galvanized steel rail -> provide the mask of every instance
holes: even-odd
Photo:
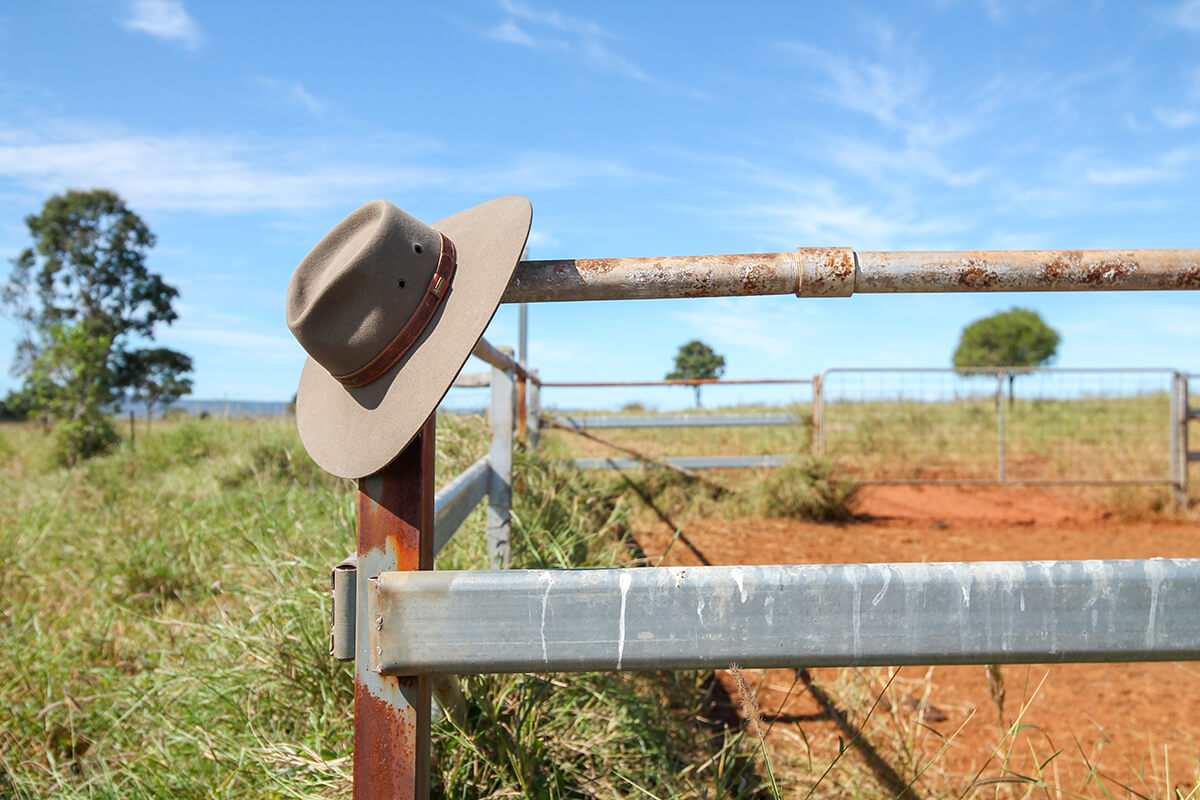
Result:
[[[664,428],[671,427],[699,427],[778,426],[800,424],[804,418],[796,414],[780,413],[756,413],[752,414],[692,414],[670,415],[628,415],[562,416],[546,418],[551,422],[580,429]]]
[[[764,455],[690,456],[665,457],[658,460],[669,466],[684,470],[773,468],[782,466],[795,457],[791,455],[768,454]],[[583,470],[652,468],[656,465],[634,458],[619,458],[587,457],[568,460],[572,467]]]
[[[1066,250],[904,252],[859,252],[843,247],[826,248],[800,248],[793,252],[744,254],[529,261],[521,261],[502,299],[505,303],[794,294],[801,297],[843,297],[859,293],[1141,290],[1200,290],[1200,249],[1160,250]]]
[[[733,663],[752,668],[823,666],[1175,660],[1200,659],[1200,560],[1152,560],[737,566],[580,570],[386,572],[370,583],[370,614],[381,623],[372,627],[372,665],[384,674],[721,668]]]

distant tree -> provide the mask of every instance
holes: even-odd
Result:
[[[172,322],[177,316],[171,305],[179,292],[146,268],[145,258],[156,239],[145,224],[114,192],[101,189],[69,192],[48,199],[41,212],[25,219],[33,243],[14,259],[9,282],[0,290],[0,303],[21,330],[12,372],[26,380],[20,396],[29,402],[29,413],[70,425],[73,432],[62,440],[80,444],[79,458],[97,452],[93,445],[113,439],[105,431],[104,410],[118,394],[132,386],[132,374],[123,368],[130,338],[152,338],[155,325]],[[87,392],[81,393],[73,377],[87,374],[90,383]]]
[[[674,359],[674,369],[664,377],[668,380],[696,380],[717,379],[723,375],[726,367],[724,357],[714,352],[710,346],[699,340],[693,340],[681,345]],[[697,409],[701,404],[701,385],[693,385]]]
[[[103,409],[110,394],[110,386],[103,356],[111,346],[106,336],[90,336],[82,323],[68,325],[59,323],[51,326],[43,333],[38,351],[29,365],[26,385],[28,402],[39,411],[59,421],[54,431],[56,456],[61,463],[69,465],[106,451],[119,440]]]
[[[1035,310],[1015,308],[972,322],[964,328],[952,359],[955,368],[974,367],[1034,367],[1049,363],[1056,355],[1061,338],[1058,332],[1047,324]],[[1009,403],[1013,402],[1015,373],[1009,373]]]
[[[192,382],[189,376],[192,371],[192,359],[185,354],[165,348],[154,348],[131,351],[123,355],[120,371],[124,382],[132,388],[131,399],[145,404],[148,427],[155,407],[165,409],[181,397],[191,393]]]

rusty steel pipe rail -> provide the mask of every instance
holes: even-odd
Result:
[[[1140,290],[1200,290],[1200,249],[1158,250],[1047,250],[1013,251],[857,252],[849,248],[799,248],[795,252],[634,258],[521,261],[502,299],[505,303],[794,294],[801,297],[843,297],[858,293]]]
[[[537,378],[530,373],[509,355],[492,345],[486,339],[480,338],[472,350],[471,355],[500,370],[512,370],[518,379],[537,382]]]

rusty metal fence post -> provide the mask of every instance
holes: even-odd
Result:
[[[489,456],[492,472],[489,488],[487,519],[487,544],[489,563],[492,569],[506,568],[509,564],[511,523],[511,488],[513,455],[514,369],[510,366],[504,369],[493,366],[491,380],[490,413],[491,441]]]
[[[428,678],[385,676],[372,669],[372,648],[379,647],[376,625],[356,625],[355,698],[353,794],[356,800],[394,800],[427,798],[429,783],[431,690]],[[384,470],[359,480],[357,530],[357,620],[370,620],[368,587],[384,572],[433,569],[435,415],[431,415],[413,441]]]

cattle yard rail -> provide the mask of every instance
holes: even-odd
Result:
[[[332,648],[343,658],[352,650],[355,660],[354,794],[356,798],[421,798],[429,794],[431,700],[435,688],[454,717],[455,672],[610,670],[717,667],[735,660],[750,666],[1165,660],[1200,658],[1200,560],[1180,560],[716,567],[507,571],[513,429],[528,421],[537,399],[521,410],[519,384],[530,383],[533,397],[544,383],[504,353],[482,342],[474,354],[490,363],[492,445],[488,457],[434,493],[435,415],[390,465],[358,482],[357,557],[335,567]],[[809,248],[789,253],[635,259],[522,262],[505,295],[505,302],[776,294],[822,297],[864,292],[1200,289],[1200,250],[866,253],[843,248]],[[488,551],[492,569],[463,572],[432,571],[436,552],[485,493],[488,498]],[[1181,420],[1197,417],[1186,403],[1186,386],[1172,395]],[[1186,448],[1186,425],[1175,453],[1182,465],[1198,456]]]

